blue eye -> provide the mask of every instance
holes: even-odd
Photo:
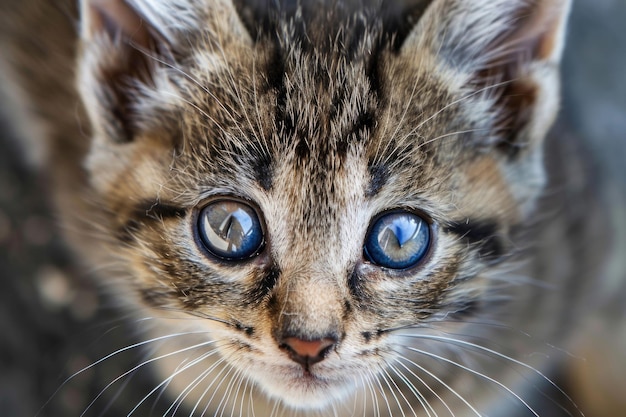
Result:
[[[364,248],[365,257],[373,263],[379,266],[391,269],[405,269],[417,265],[426,255],[430,245],[431,237],[430,226],[426,221],[414,213],[403,211],[396,211],[378,217],[366,237]]]
[[[201,210],[198,220],[198,229],[200,237],[206,249],[212,254],[220,258],[234,261],[247,259],[257,254],[264,243],[263,229],[255,210],[243,202],[235,200],[216,200],[205,207]]]

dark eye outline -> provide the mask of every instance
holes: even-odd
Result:
[[[219,195],[206,200],[196,206],[191,223],[195,242],[197,247],[201,250],[203,254],[213,261],[231,265],[236,264],[240,264],[248,262],[257,258],[264,253],[267,243],[267,230],[264,219],[258,206],[248,199],[236,196],[226,195]],[[200,224],[204,209],[213,204],[218,203],[222,201],[231,202],[236,202],[247,206],[256,214],[258,222],[261,228],[262,237],[259,246],[250,255],[243,258],[230,258],[222,256],[212,251],[205,242],[200,230]]]
[[[437,226],[431,217],[420,211],[409,208],[396,208],[383,211],[374,216],[371,220],[363,240],[363,260],[367,263],[381,269],[394,273],[401,273],[406,271],[410,271],[416,268],[419,268],[426,264],[430,259],[437,240]],[[396,213],[408,213],[420,218],[427,226],[429,231],[429,238],[428,245],[424,251],[423,255],[415,263],[403,268],[394,268],[382,265],[371,259],[367,249],[367,245],[370,235],[381,218]]]

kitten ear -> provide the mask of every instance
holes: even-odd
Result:
[[[121,143],[131,141],[139,133],[155,123],[154,106],[164,108],[175,96],[170,75],[175,73],[179,62],[193,53],[193,40],[202,39],[210,40],[248,42],[243,25],[237,23],[238,18],[230,0],[214,0],[203,2],[188,0],[81,0],[81,55],[79,65],[79,89],[95,130],[94,135]]]
[[[402,48],[402,54],[414,54],[416,49],[424,51],[436,57],[443,73],[451,74],[451,84],[455,85],[464,96],[470,96],[471,107],[482,109],[473,113],[489,114],[489,126],[481,126],[496,134],[488,141],[513,154],[541,140],[553,122],[558,106],[558,65],[562,51],[566,21],[571,0],[434,0]],[[479,126],[485,122],[476,121]]]
[[[138,104],[146,90],[155,86],[155,73],[159,60],[170,61],[172,44],[156,29],[158,22],[145,18],[135,6],[137,4],[121,0],[82,0],[81,5],[81,57],[79,67],[79,87],[97,137],[105,137],[116,142],[130,142],[135,136],[140,124],[141,117],[138,113]]]

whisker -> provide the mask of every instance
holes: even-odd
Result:
[[[233,390],[237,382],[241,380],[242,370],[235,370],[234,374],[230,377],[224,393],[218,405],[217,410],[221,410],[220,417],[224,417],[224,413],[226,410],[230,401],[231,397],[235,392]]]
[[[368,374],[364,375],[361,375],[362,380],[365,387],[367,387],[369,393],[372,400],[373,408],[377,417],[380,417],[380,411],[378,399],[373,387],[371,380],[368,376]],[[364,399],[364,414],[367,409],[367,396]]]
[[[412,104],[413,99],[416,93],[418,82],[419,84],[419,79],[415,79],[412,90],[406,105],[401,116],[400,121],[396,124],[396,128],[390,138],[393,139],[397,134],[402,125],[410,107]],[[386,153],[390,146],[392,146],[394,142],[391,140],[387,140],[384,148],[383,149],[383,154]],[[383,164],[387,162],[389,157],[388,155],[382,162]],[[378,160],[378,150],[377,155],[376,160]]]
[[[277,399],[275,399],[271,410],[270,415],[269,417],[275,417],[278,409],[279,404],[279,400]]]
[[[200,398],[204,398],[204,397],[213,386],[213,384],[217,382],[217,384],[211,396],[207,402],[200,416],[204,416],[209,408],[218,392],[219,388],[230,375],[234,371],[234,367],[227,366],[222,368],[214,378],[209,385],[205,390]],[[218,412],[221,402],[217,406],[214,411],[214,416]],[[225,370],[226,372],[222,377]],[[218,381],[218,378],[222,378]]]
[[[407,376],[402,373],[397,367],[392,364],[388,364],[389,368],[396,374],[407,387],[415,397],[418,401],[427,414],[428,417],[432,417],[431,411],[434,413],[435,417],[439,417],[436,412],[421,393],[417,389]],[[422,383],[424,382],[418,378]]]
[[[519,401],[536,417],[540,417],[539,415],[523,398],[501,382],[485,374],[472,369],[460,363],[445,357],[413,347],[407,346],[403,346],[405,349],[451,364],[463,370],[487,380],[500,387],[513,396]]]
[[[419,144],[419,146],[415,149],[419,149],[425,146],[435,142],[439,140],[443,139],[457,135],[460,135],[468,133],[473,133],[481,131],[483,131],[486,129],[467,129],[469,130],[464,130],[456,131],[444,134],[428,140],[424,142]]]
[[[402,142],[418,131],[427,123],[433,120],[446,110],[453,106],[471,98],[472,97],[482,94],[492,89],[504,86],[512,82],[513,81],[503,81],[478,89],[450,102],[442,107],[424,120],[423,120],[410,130],[402,139]],[[383,162],[387,164],[392,155],[389,153]],[[388,145],[393,141],[388,141],[387,147]],[[424,144],[420,144],[419,147],[424,146]],[[401,122],[397,125],[400,126]],[[396,129],[396,134],[398,129]]]
[[[243,411],[244,409],[244,404],[246,397],[247,399],[246,394],[250,385],[250,379],[244,377],[241,379],[245,379],[245,383],[243,387],[243,391],[242,391],[240,396],[239,413],[239,417],[243,417],[244,413]],[[235,409],[234,406],[231,412],[231,417],[235,417]],[[250,397],[252,396],[252,392],[250,391]]]
[[[493,84],[492,84],[471,92],[451,102],[444,106],[429,117],[418,124],[413,130],[414,131],[418,130],[427,123],[434,119],[444,111],[452,106],[462,102],[474,96],[479,95],[487,91],[501,87],[502,87],[513,82],[514,81],[505,81]]]
[[[248,407],[249,410],[251,410],[252,417],[256,417],[256,415],[254,403],[254,396],[252,392],[253,388],[254,388],[254,384],[252,382],[251,392],[249,396]]]
[[[186,332],[170,334],[154,338],[123,347],[105,356],[75,372],[64,380],[61,384],[41,407],[35,417],[39,416],[47,406],[59,392],[62,389],[73,379],[79,375],[91,369],[105,361],[110,359],[115,356],[127,351],[156,342],[192,334],[206,334],[206,331],[199,331],[195,332]]]
[[[570,396],[552,380],[543,373],[530,365],[512,357],[478,344],[459,339],[423,334],[410,334],[400,335],[398,336],[404,336],[414,338],[426,339],[438,341],[444,343],[451,343],[453,344],[472,348],[511,362],[528,370],[537,375],[549,384],[555,389],[582,415],[584,415]]]
[[[201,373],[199,381],[190,389],[194,389],[208,377],[217,367],[221,366],[225,362],[225,358],[220,358],[207,369]],[[216,379],[221,373],[220,371],[216,377],[203,392],[195,403],[193,408],[190,413],[190,416],[193,416],[195,413],[207,392],[209,391]],[[205,409],[201,415],[204,415],[206,408]]]
[[[100,410],[99,417],[101,417],[105,416],[107,412],[114,404],[125,389],[131,381],[132,379],[135,374],[135,372],[131,373],[129,377],[125,379],[114,395],[111,398],[108,402],[103,408],[104,409]]]
[[[176,369],[174,373],[161,382],[140,400],[128,414],[127,417],[131,416],[142,404],[156,392],[160,390],[163,392],[162,389],[168,386],[169,384],[176,376],[198,363],[215,353],[215,350],[213,350],[204,354],[190,362],[185,364],[186,359],[182,361],[180,365]],[[172,406],[165,411],[164,415],[168,414]],[[176,403],[176,400],[173,402]]]
[[[450,414],[450,415],[454,415],[451,409],[444,399],[422,378],[415,373],[403,363],[397,360],[395,361],[412,375],[411,376],[421,383],[429,392],[439,400]],[[438,414],[434,408],[426,398],[416,389],[417,393],[423,400],[428,406],[435,416],[438,417]],[[403,377],[407,379],[411,386],[413,385],[402,372]]]
[[[414,150],[418,150],[425,146],[438,141],[442,141],[444,139],[457,139],[456,136],[461,135],[467,133],[472,133],[482,131],[486,129],[469,129],[467,130],[462,130],[445,133],[431,139],[426,140],[418,145]],[[401,156],[394,158],[393,163],[389,160],[392,155],[388,155],[386,159],[382,162],[385,164],[397,165],[401,165],[405,161],[411,157],[411,152],[402,152]],[[416,132],[413,130],[408,133],[401,139],[401,143],[410,137],[410,136]]]
[[[395,400],[401,412],[403,417],[407,417],[404,411],[404,408],[398,398],[395,392],[398,392],[402,398],[409,406],[415,417],[417,417],[414,410],[411,406],[411,404],[407,399],[403,392],[398,386],[388,372],[384,367],[382,370],[383,379],[389,388],[391,393]]]
[[[415,367],[426,374],[447,389],[462,402],[478,417],[482,417],[482,414],[464,397],[448,384],[439,377],[416,362],[408,358],[396,351],[400,360],[405,360],[411,365]],[[449,409],[445,402],[438,396],[444,405]],[[409,348],[405,346],[397,345],[403,348]],[[452,415],[456,414],[451,412]]]
[[[175,415],[181,405],[188,396],[204,379],[209,374],[223,361],[223,359],[219,359],[190,382],[179,394],[164,414],[167,415],[173,409],[172,416]],[[216,349],[197,359],[201,361],[195,360],[197,361],[190,366],[195,366],[203,360],[216,353],[217,353],[217,349]],[[180,372],[177,370],[174,375],[168,379],[168,384],[174,378],[171,378]],[[189,366],[185,366],[182,371],[189,369]],[[193,410],[191,414],[193,416]]]
[[[377,376],[373,374],[373,370],[369,372],[371,373],[373,378],[372,377],[373,382],[375,382],[381,395],[383,400],[384,400],[386,407],[389,416],[393,415],[391,410],[391,406],[389,402],[383,386],[380,380]]]
[[[244,372],[242,371],[239,378],[240,380],[234,393],[235,393],[233,400],[233,406],[231,410],[230,417],[236,417],[234,413],[236,409],[234,405],[237,397],[241,398],[240,403],[240,411],[239,416],[243,416],[243,400],[249,384],[250,380],[246,376]],[[242,384],[243,386],[243,392],[242,389]]]
[[[127,371],[118,376],[114,380],[107,384],[85,409],[81,414],[80,417],[83,417],[85,414],[95,403],[104,393],[106,390],[118,381],[133,372],[148,364],[167,357],[171,356],[190,350],[209,345],[216,341],[209,341],[198,344],[166,354],[153,358],[146,360]],[[90,365],[87,369],[91,368],[94,365]],[[95,363],[99,363],[103,360],[101,360]]]
[[[215,124],[218,128],[226,137],[230,136],[229,132],[209,114],[194,103],[189,100],[184,98],[177,94],[165,91],[163,93],[178,99],[184,102],[193,108],[197,111],[203,116]]]

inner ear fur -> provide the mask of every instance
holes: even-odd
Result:
[[[236,44],[246,46],[252,43],[238,17],[231,0],[194,1],[188,0],[81,0],[81,50],[78,85],[94,128],[94,136],[116,143],[126,143],[131,141],[148,126],[158,124],[157,115],[151,114],[150,108],[166,106],[173,96],[160,94],[161,90],[171,89],[171,75],[183,60],[190,57],[198,50],[227,49]],[[218,48],[210,42],[221,43]]]
[[[82,59],[81,88],[84,98],[97,130],[114,142],[121,143],[130,142],[138,134],[141,116],[138,112],[138,102],[141,98],[143,89],[155,88],[154,73],[159,63],[173,61],[171,44],[164,38],[156,27],[127,2],[123,0],[84,0],[81,4],[81,29],[83,53]]]
[[[83,18],[82,33],[83,39],[90,39],[102,33],[106,33],[111,39],[123,40],[131,42],[139,47],[149,48],[152,44],[150,30],[140,15],[126,1],[120,0],[91,0],[83,2]]]
[[[520,5],[512,17],[510,28],[497,37],[487,47],[488,57],[474,73],[470,81],[476,90],[494,88],[496,115],[492,128],[499,138],[496,144],[498,148],[512,157],[544,136],[547,130],[552,123],[558,107],[558,64],[562,50],[565,22],[569,6],[568,1],[558,0],[532,0]]]
[[[558,64],[561,56],[565,25],[570,5],[570,0],[435,0],[429,7],[402,48],[402,53],[409,54],[425,50],[436,57],[446,68],[457,75],[465,89],[490,102],[492,119],[489,129],[497,137],[490,141],[511,156],[541,140],[552,123],[558,107]]]

